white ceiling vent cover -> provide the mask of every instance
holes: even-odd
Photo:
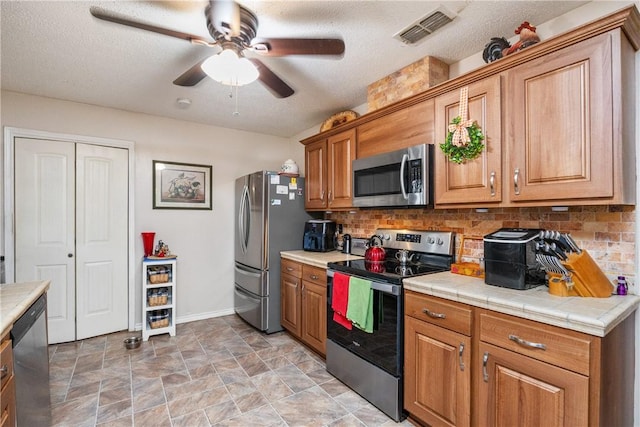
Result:
[[[435,10],[429,13],[395,34],[393,37],[407,45],[414,45],[437,30],[450,22],[455,18],[455,14],[447,10],[444,6],[440,6]]]

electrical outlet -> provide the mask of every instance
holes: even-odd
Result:
[[[627,280],[628,292],[628,294],[631,294],[640,295],[640,288],[639,290],[635,282],[630,280]]]

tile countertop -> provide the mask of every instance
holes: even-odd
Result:
[[[27,310],[43,293],[47,292],[50,286],[50,281],[44,281],[4,284],[0,284],[0,336],[4,335],[18,318],[24,314]]]
[[[346,254],[338,251],[322,252],[315,252],[299,250],[295,250],[291,251],[281,251],[281,257],[283,258],[315,266],[321,268],[327,268],[327,263],[347,260],[362,259],[363,257],[355,255]]]
[[[403,281],[404,288],[410,290],[499,312],[600,337],[604,337],[609,332],[619,323],[631,314],[640,304],[640,296],[634,295],[620,296],[614,295],[604,298],[560,297],[549,294],[546,285],[527,290],[513,290],[485,284],[483,279],[444,272],[411,278]]]

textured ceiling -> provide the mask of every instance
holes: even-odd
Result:
[[[192,88],[173,86],[172,81],[200,60],[217,52],[217,48],[193,45],[185,41],[96,19],[88,11],[92,5],[155,25],[207,37],[203,2],[147,1],[92,2],[86,1],[1,1],[1,57],[3,89],[243,130],[290,137],[318,124],[334,113],[365,104],[367,85],[427,55],[432,55],[448,63],[453,63],[480,51],[492,36],[512,37],[515,28],[525,19],[537,25],[584,4],[577,1],[445,1],[240,1],[244,6],[254,11],[259,19],[258,37],[340,37],[345,41],[346,51],[343,57],[330,59],[309,56],[265,57],[261,60],[297,92],[285,100],[276,98],[258,82],[242,87],[230,98],[230,89],[207,78]],[[394,39],[392,35],[441,5],[458,15],[453,21],[417,45],[409,47]],[[177,98],[189,98],[192,102],[189,108],[180,108]]]

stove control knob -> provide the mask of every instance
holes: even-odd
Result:
[[[427,242],[430,244],[434,244],[435,242],[434,238],[431,236],[430,235],[427,239]]]
[[[384,240],[390,240],[390,236],[389,234],[385,234],[380,237]]]
[[[444,241],[440,238],[437,239],[437,244],[439,245],[443,245],[444,243]]]

